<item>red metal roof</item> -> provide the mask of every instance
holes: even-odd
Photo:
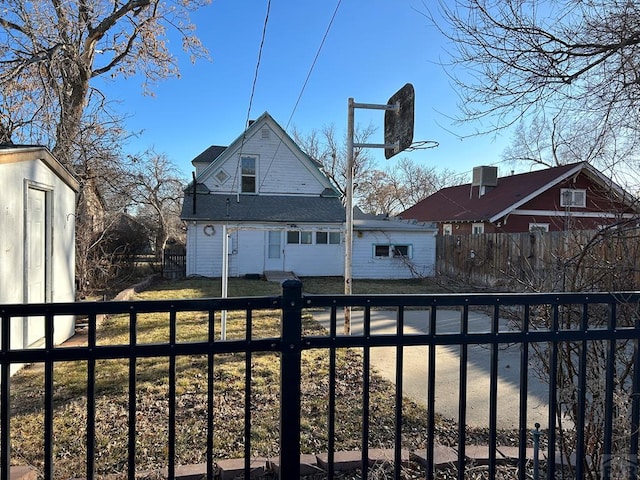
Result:
[[[478,193],[479,187],[472,187],[471,183],[442,189],[402,212],[399,216],[405,219],[415,219],[420,221],[449,222],[491,221],[496,215],[516,207],[523,202],[527,201],[569,175],[582,169],[587,164],[580,162],[552,168],[497,178],[497,185],[480,197]]]

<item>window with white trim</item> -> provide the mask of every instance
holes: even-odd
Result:
[[[341,244],[341,237],[340,232],[330,231],[318,231],[314,233],[316,238],[315,243],[318,244]]]
[[[560,207],[586,207],[586,189],[561,189],[560,198]]]
[[[374,244],[374,257],[393,257],[400,258],[405,257],[409,258],[411,255],[411,246],[406,244]]]
[[[472,234],[483,234],[484,232],[484,224],[482,223],[473,223],[472,226]]]
[[[529,232],[534,233],[538,233],[549,232],[549,224],[547,223],[529,223]]]
[[[309,245],[313,243],[313,236],[311,231],[304,231],[292,230],[287,232],[287,244],[298,244]]]
[[[452,224],[443,224],[442,231],[444,236],[445,235],[452,235],[452,229],[453,231]]]
[[[303,244],[312,244],[312,232],[308,231],[301,231],[300,234],[300,243]]]
[[[253,156],[245,156],[243,155],[240,160],[241,164],[241,193],[256,193],[257,177],[257,157]]]

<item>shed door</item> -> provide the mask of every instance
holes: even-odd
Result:
[[[27,303],[42,303],[47,300],[46,289],[47,256],[46,231],[46,191],[28,187],[26,221],[26,243],[25,248],[27,271],[26,283],[27,287]],[[31,345],[44,336],[44,317],[29,317],[26,322],[26,331],[24,337],[25,346]]]

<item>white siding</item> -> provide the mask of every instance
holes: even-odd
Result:
[[[299,276],[341,276],[344,272],[344,243],[338,244],[285,244],[285,271],[292,271]]]
[[[283,239],[283,262],[284,270],[295,272],[298,276],[333,276],[342,275],[344,270],[344,244],[286,244],[286,234]],[[232,241],[229,258],[229,276],[239,276],[264,272],[268,230],[277,230],[282,227],[271,225],[253,224],[255,225],[232,226],[228,227]],[[209,277],[218,277],[222,275],[222,225],[214,224],[215,234],[207,236],[204,232],[204,226],[211,223],[188,224],[187,235],[187,261],[186,272],[188,276],[197,275]],[[325,225],[299,225],[298,230],[314,232],[313,239],[317,230],[328,231],[339,231],[341,226],[336,224],[330,227]]]
[[[209,223],[190,223],[187,227],[187,243],[186,247],[187,255],[186,276],[220,277],[222,270],[222,225],[214,225],[215,233],[209,236],[204,233],[204,226]]]
[[[305,161],[301,161],[299,152],[294,152],[288,139],[281,141],[268,122],[246,139],[242,145],[242,155],[257,156],[257,187],[260,194],[271,195],[275,194],[306,195],[318,195],[329,185],[321,181],[317,171]],[[224,162],[214,164],[206,177],[200,179],[210,190],[216,193],[237,193],[240,180],[240,173],[238,166],[240,147],[230,147],[229,151],[224,153]],[[220,170],[224,171],[228,177],[222,184],[215,176]],[[263,138],[262,129],[268,129],[269,133],[268,138]]]
[[[368,278],[373,279],[410,278],[417,275],[412,272],[413,268],[418,276],[430,276],[434,274],[435,260],[435,237],[433,232],[429,230],[422,232],[409,231],[405,232],[396,232],[364,231],[355,233],[353,239],[352,277],[363,279]],[[411,250],[410,267],[401,259],[392,257],[382,258],[374,256],[374,248],[376,244],[386,245],[390,244],[409,245]]]
[[[48,249],[49,274],[47,278],[47,299],[54,302],[75,302],[75,192],[40,160],[10,162],[0,164],[0,236],[0,304],[9,303],[22,303],[26,300],[25,269],[25,226],[26,190],[30,184],[46,190],[49,204],[50,233],[49,238],[51,242]],[[60,343],[70,337],[74,332],[74,321],[72,317],[57,317],[55,323],[54,343]],[[12,345],[22,347],[22,322],[13,322],[12,327]]]

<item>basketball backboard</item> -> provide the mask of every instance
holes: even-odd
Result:
[[[386,145],[392,145],[397,144],[397,148],[385,148],[385,158],[388,159],[396,154],[405,150],[413,143],[414,115],[415,94],[413,84],[407,83],[387,101],[387,105],[398,105],[397,110],[387,110],[385,113],[385,135],[384,140]]]

